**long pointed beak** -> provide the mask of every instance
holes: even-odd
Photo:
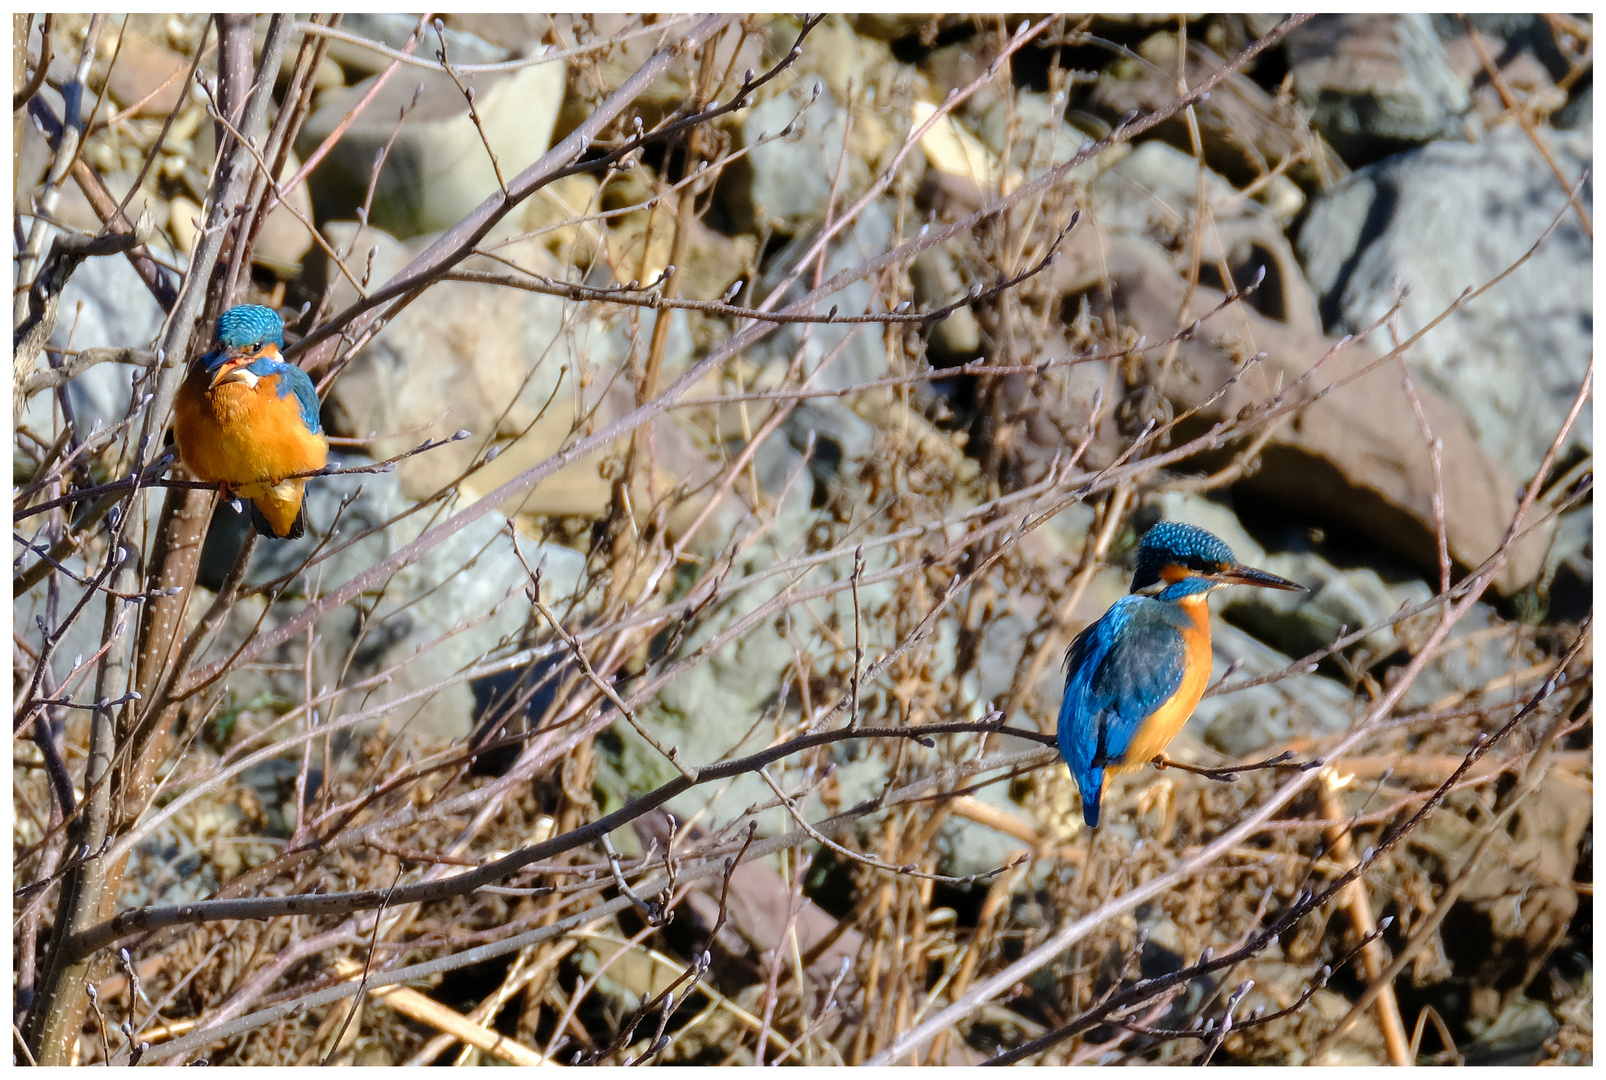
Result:
[[[1225,584],[1239,584],[1288,591],[1308,591],[1306,587],[1259,569],[1240,565],[1236,565],[1215,575],[1214,579]]]

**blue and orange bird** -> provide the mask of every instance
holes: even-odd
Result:
[[[1135,770],[1156,757],[1179,732],[1203,696],[1211,669],[1210,625],[1206,598],[1212,590],[1235,583],[1284,590],[1303,590],[1297,583],[1239,564],[1225,542],[1199,527],[1162,521],[1142,537],[1130,592],[1076,637],[1067,651],[1067,681],[1057,726],[1058,745],[1081,794],[1084,818],[1089,828],[1098,826],[1106,774]]]
[[[325,467],[329,446],[320,429],[318,392],[305,371],[282,360],[283,320],[271,309],[256,305],[240,305],[227,310],[217,320],[215,348],[195,361],[175,401],[175,436],[181,461],[203,482],[220,484],[225,499],[235,495],[251,500],[253,526],[264,536],[293,539],[304,535],[306,524],[303,503],[304,479],[295,476]]]

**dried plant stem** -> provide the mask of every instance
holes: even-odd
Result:
[[[1471,881],[1481,859],[1498,839],[1506,835],[1506,826],[1515,812],[1548,775],[1548,760],[1556,735],[1567,719],[1564,712],[1543,736],[1538,747],[1525,763],[1523,778],[1504,800],[1500,810],[1487,822],[1475,846],[1429,912],[1415,925],[1409,938],[1391,963],[1374,975],[1369,972],[1369,983],[1362,995],[1312,1052],[1311,1061],[1320,1062],[1361,1014],[1390,991],[1393,981],[1422,948],[1428,944],[1460,895]]]
[[[1381,978],[1386,963],[1383,945],[1374,936],[1377,929],[1376,919],[1368,898],[1364,880],[1358,878],[1346,886],[1344,900],[1357,936],[1364,942],[1361,953],[1364,974],[1369,982],[1377,985],[1376,1004],[1377,1021],[1383,1036],[1385,1051],[1392,1066],[1407,1066],[1413,1064],[1396,998],[1391,984]],[[1320,795],[1324,816],[1331,821],[1341,821],[1345,816],[1332,768],[1324,772]],[[1341,863],[1350,864],[1354,862],[1349,828],[1333,827],[1327,830],[1331,856]],[[1318,1053],[1310,1060],[1318,1062],[1322,1059]]]
[[[406,1016],[435,1028],[449,1036],[511,1065],[520,1066],[546,1066],[554,1063],[537,1052],[440,1004],[416,991],[399,985],[374,989],[373,997]],[[345,979],[362,974],[362,965],[341,956],[335,960],[335,971]]]

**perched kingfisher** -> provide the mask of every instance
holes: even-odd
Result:
[[[215,348],[195,361],[175,401],[175,436],[181,460],[200,481],[220,484],[225,499],[235,495],[251,500],[253,525],[262,536],[297,539],[304,534],[303,478],[287,478],[324,468],[329,446],[320,429],[318,392],[305,371],[282,360],[283,323],[277,312],[259,305],[240,305],[225,311],[217,321]]]
[[[1284,590],[1304,590],[1301,585],[1238,563],[1228,545],[1198,526],[1162,521],[1142,537],[1130,592],[1075,638],[1067,652],[1067,681],[1057,727],[1058,745],[1081,794],[1084,819],[1089,827],[1097,827],[1106,772],[1132,771],[1155,758],[1179,732],[1204,694],[1211,668],[1210,626],[1206,598],[1212,590],[1235,583]]]

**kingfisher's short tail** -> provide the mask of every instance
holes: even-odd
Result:
[[[1089,828],[1096,828],[1100,823],[1102,791],[1104,780],[1104,768],[1095,767],[1080,775],[1074,774],[1081,798],[1084,821]]]
[[[306,518],[303,494],[304,480],[286,480],[270,489],[252,492],[251,505],[251,520],[258,533],[269,538],[298,539],[306,532]]]

